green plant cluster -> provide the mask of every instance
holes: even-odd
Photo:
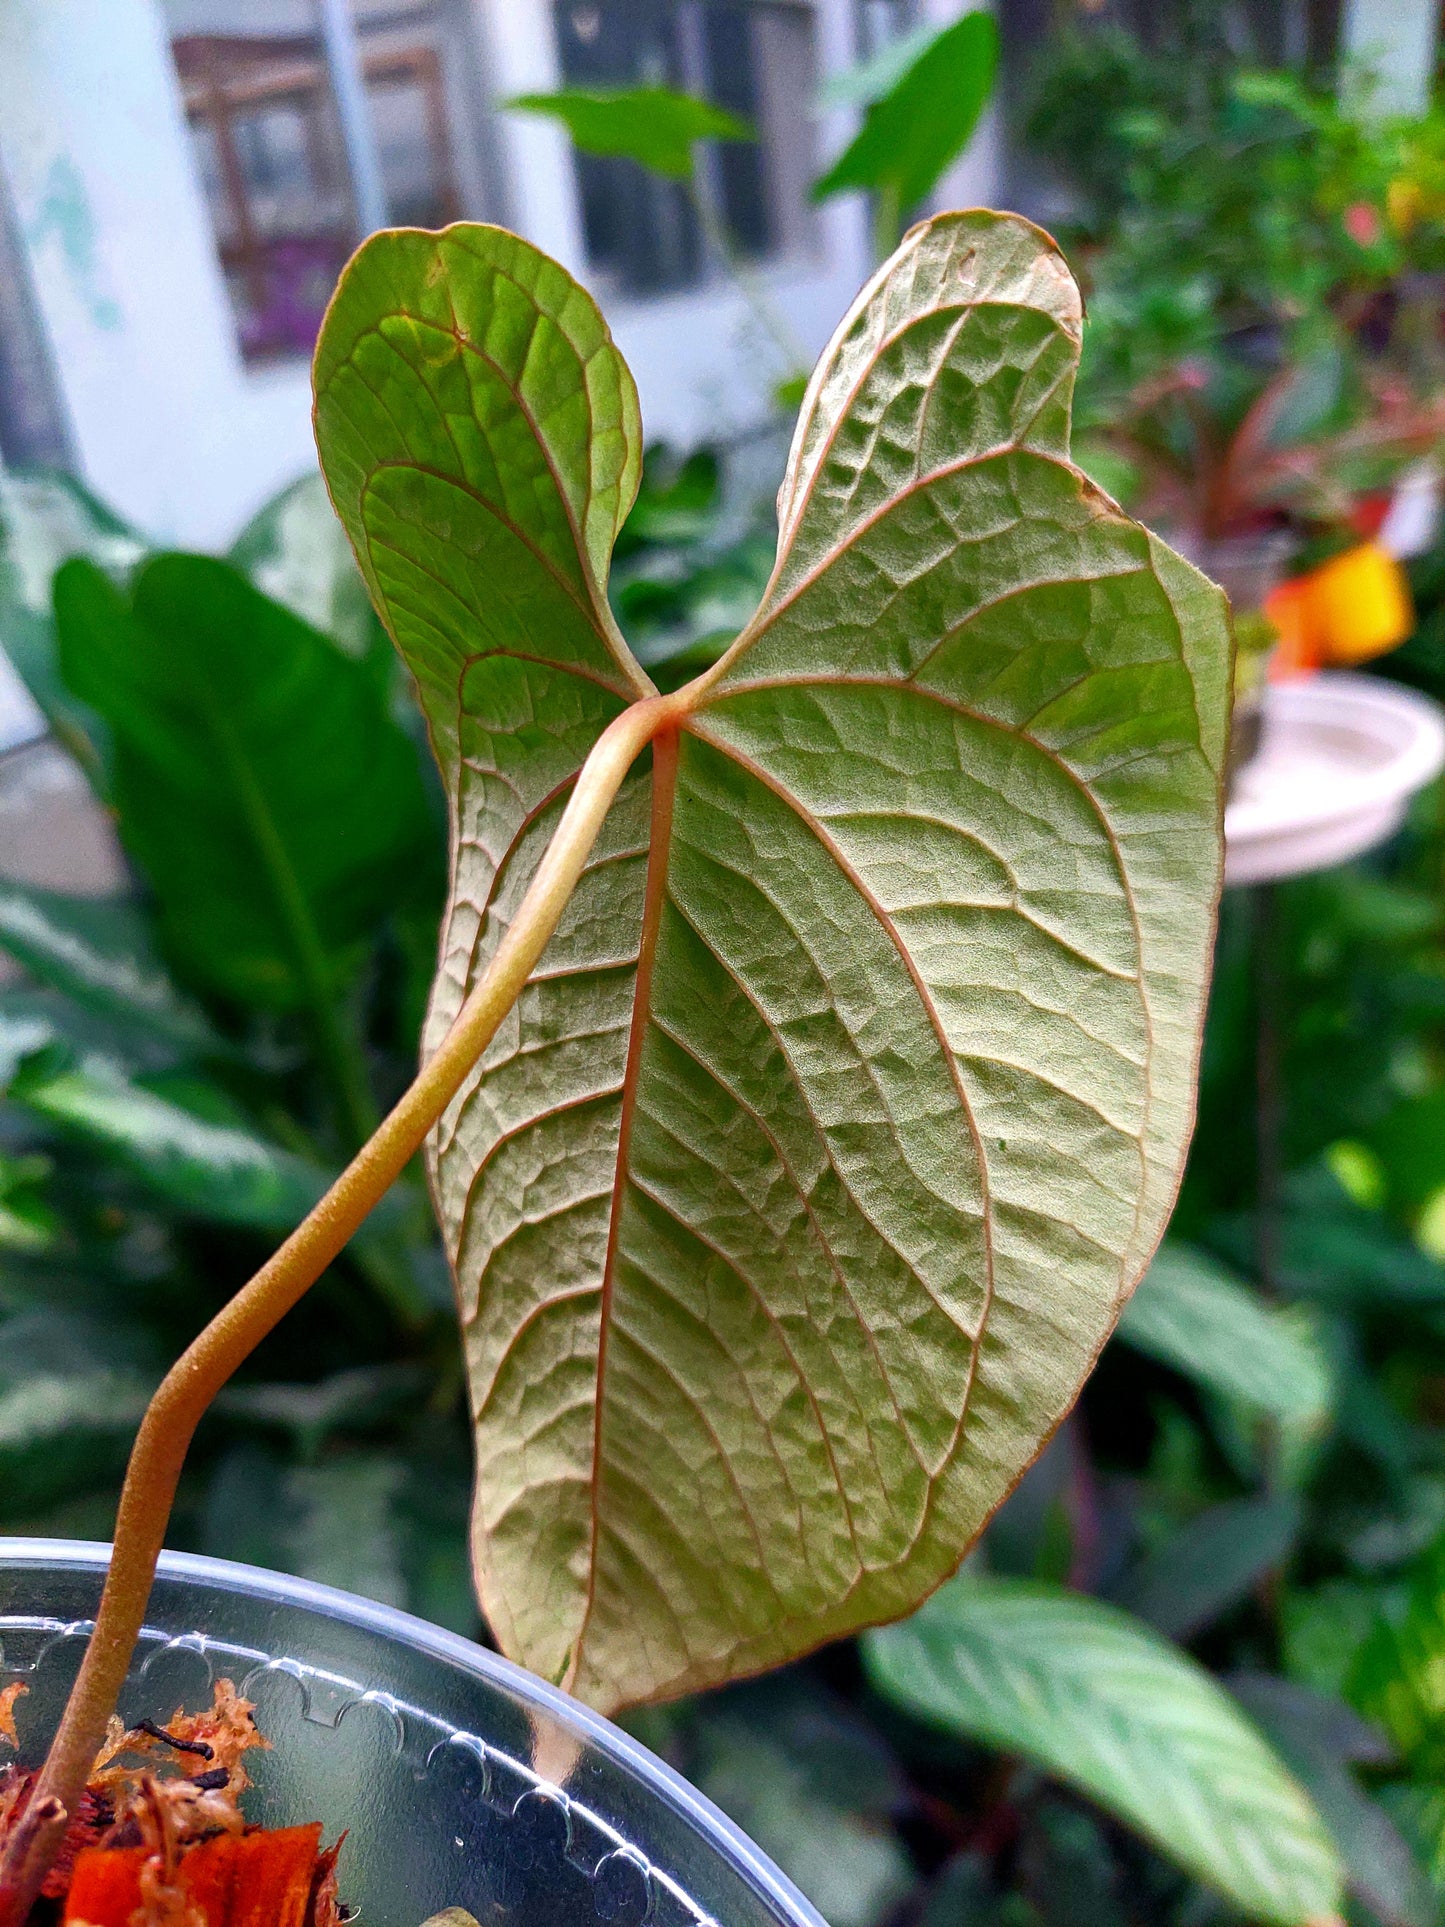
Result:
[[[1445,246],[1445,116],[1438,108],[1417,119],[1372,113],[1366,76],[1337,88],[1290,71],[1238,65],[1206,46],[1149,53],[1125,33],[1102,30],[1065,40],[1040,74],[1024,135],[1065,183],[1061,231],[1087,276],[1089,311],[1079,424],[1095,438],[1095,467],[1105,485],[1209,539],[1289,518],[1305,537],[1338,527],[1359,497],[1439,434],[1431,408],[1441,386],[1442,352],[1437,320]]]
[[[1071,1417],[996,1519],[971,1565],[912,1618],[750,1684],[634,1716],[637,1730],[742,1822],[839,1927],[1175,1927],[1328,1916],[1341,1863],[1354,1920],[1427,1927],[1445,1910],[1445,1432],[1445,818],[1432,795],[1385,856],[1224,904],[1194,1146],[1171,1235]],[[21,971],[0,990],[0,1530],[105,1537],[128,1439],[162,1367],[303,1212],[409,1073],[434,959],[447,833],[418,716],[317,484],[304,482],[260,516],[227,559],[159,556],[70,484],[43,477],[0,481],[0,637],[118,828],[134,884],[121,902],[0,888],[0,944]],[[1107,46],[1115,109],[1060,137],[1080,170],[1094,264],[1095,424],[1119,423],[1126,396],[1162,370],[1198,358],[1234,424],[1278,373],[1353,360],[1370,302],[1430,258],[1433,121],[1410,135],[1415,227],[1390,225],[1398,162],[1290,78],[1171,75]],[[470,1451],[450,1286],[418,1175],[278,1332],[206,1425],[185,1486],[174,1543],[328,1580],[476,1631],[465,1553]],[[612,599],[643,663],[668,688],[710,661],[755,603],[772,559],[771,528],[725,507],[717,458],[653,453],[616,553]],[[1397,673],[1445,699],[1445,552],[1418,568],[1422,624]],[[1380,232],[1362,242],[1342,218],[1360,200],[1379,212]],[[1235,130],[1206,168],[1198,129]]]
[[[752,1685],[636,1717],[646,1736],[741,1819],[841,1927],[874,1927],[905,1905],[922,1919],[1026,1923],[1099,1922],[1298,1919],[1297,1894],[1321,1877],[1291,1815],[1270,1814],[1283,1758],[1331,1829],[1366,1919],[1430,1922],[1438,1907],[1424,1868],[1445,1863],[1435,1778],[1445,1719],[1429,1685],[1445,1656],[1434,1573],[1445,1523],[1445,1461],[1438,1426],[1445,1366],[1445,1122],[1439,1057],[1445,970],[1437,903],[1445,840],[1427,809],[1392,859],[1284,887],[1265,931],[1250,900],[1227,899],[1196,1143],[1174,1231],[1077,1411],[994,1525],[971,1568],[913,1619]],[[117,774],[149,746],[169,776],[166,722],[194,741],[206,692],[182,688],[161,622],[236,636],[246,665],[269,624],[295,659],[257,681],[294,692],[251,733],[245,684],[228,688],[226,713],[275,804],[293,753],[320,782],[316,728],[352,703],[396,759],[384,799],[416,889],[363,898],[304,891],[373,1104],[404,1079],[430,962],[444,828],[424,790],[415,714],[375,641],[319,492],[309,483],[263,516],[230,561],[151,557],[66,483],[7,482],[3,587],[5,637],[116,818],[137,885],[128,901],[76,901],[8,885],[0,901],[0,942],[26,972],[0,992],[7,1083],[0,1244],[0,1528],[104,1536],[129,1432],[163,1363],[311,1201],[349,1144],[351,1101],[282,931],[263,971],[238,951],[194,861],[146,839],[160,819],[212,834],[194,808]],[[345,1584],[467,1629],[475,1625],[463,1552],[469,1463],[448,1287],[424,1199],[403,1193],[222,1403],[189,1476],[177,1542]],[[755,582],[754,537],[714,540],[716,468],[656,454],[620,552],[617,601],[659,656],[699,657]],[[1261,1289],[1255,1066],[1260,947],[1267,944],[1284,1095],[1283,1178],[1270,1210],[1271,1289]],[[338,799],[319,842],[347,878],[348,750],[323,777]],[[129,701],[88,666],[123,637],[132,660],[161,668]],[[271,887],[244,839],[214,848],[234,896]],[[1247,1859],[1264,1842],[1282,1858],[1261,1886]],[[1433,681],[1428,629],[1404,666]]]

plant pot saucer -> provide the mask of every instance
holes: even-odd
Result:
[[[268,1827],[322,1821],[327,1840],[351,1829],[340,1867],[342,1898],[361,1908],[365,1927],[415,1927],[443,1906],[462,1906],[493,1927],[825,1927],[818,1913],[749,1839],[696,1790],[619,1728],[493,1653],[401,1612],[315,1584],[227,1562],[165,1554],[120,1711],[129,1724],[208,1704],[215,1679],[229,1676],[250,1700],[272,1751],[249,1756],[255,1786],[247,1798],[247,1816]],[[0,1538],[0,1686],[20,1677],[31,1689],[16,1707],[23,1760],[35,1763],[51,1735],[89,1630],[110,1549],[104,1545]]]
[[[1306,679],[1270,684],[1264,690],[1262,738],[1258,752],[1236,775],[1225,814],[1225,884],[1260,883],[1338,865],[1387,839],[1401,824],[1410,797],[1445,767],[1445,721],[1438,706],[1422,695],[1366,675],[1328,671]]]

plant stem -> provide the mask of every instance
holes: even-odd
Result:
[[[335,1258],[400,1173],[457,1092],[518,997],[564,911],[616,792],[637,756],[659,729],[676,722],[687,706],[685,693],[641,699],[613,720],[586,760],[557,830],[509,928],[443,1041],[409,1089],[309,1216],[203,1331],[163,1380],[141,1423],[121,1494],[110,1566],[84,1660],[31,1800],[30,1811],[47,1816],[36,1829],[15,1832],[0,1864],[0,1927],[22,1927],[86,1786],[125,1678],[143,1619],[183,1463],[198,1422],[229,1378]]]
[[[808,368],[811,357],[785,318],[776,308],[759,278],[747,263],[694,177],[684,184],[684,191],[696,216],[707,247],[722,265],[758,321],[780,352],[789,376]]]

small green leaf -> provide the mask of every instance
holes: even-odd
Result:
[[[405,894],[429,859],[432,832],[415,749],[391,719],[371,675],[285,609],[266,599],[225,563],[171,554],[147,563],[127,598],[92,563],[73,559],[60,570],[55,588],[61,664],[69,686],[104,715],[115,741],[113,796],[124,841],[156,891],[166,948],[198,982],[244,1003],[283,1010],[329,1003],[397,894]]]
[[[1220,594],[1095,490],[1068,460],[1069,405],[1081,331],[1078,293],[1052,243],[1020,219],[975,212],[920,226],[854,304],[810,383],[781,495],[778,557],[763,600],[726,656],[678,697],[678,723],[628,775],[534,977],[433,1139],[433,1186],[459,1285],[480,1469],[472,1541],[487,1617],[507,1651],[605,1707],[716,1683],[908,1609],[947,1576],[1068,1408],[1151,1255],[1178,1185],[1212,929],[1227,696],[1228,633]],[[618,631],[605,595],[610,552],[636,489],[641,446],[635,387],[595,305],[553,261],[496,228],[376,235],[347,270],[317,347],[317,427],[324,472],[382,616],[414,673],[453,806],[453,882],[427,1036],[433,1048],[492,957],[598,735],[652,686]]]
[[[925,22],[882,47],[868,59],[825,80],[818,93],[819,105],[824,108],[840,106],[865,106],[886,95],[937,37],[939,29]]]
[[[1121,1318],[1118,1337],[1126,1343],[1224,1398],[1239,1402],[1307,1435],[1319,1434],[1329,1419],[1333,1393],[1329,1362],[1318,1342],[1300,1321],[1269,1306],[1224,1267],[1195,1248],[1172,1243],[1163,1246]]]
[[[750,142],[757,137],[749,122],[707,101],[655,85],[614,90],[569,89],[516,96],[504,104],[513,110],[549,116],[565,125],[578,149],[593,156],[626,158],[665,178],[686,182],[694,177],[696,143],[707,138]]]
[[[1211,1507],[1173,1534],[1156,1550],[1125,1574],[1112,1593],[1114,1601],[1174,1640],[1188,1640],[1246,1597],[1261,1580],[1284,1564],[1292,1552],[1302,1521],[1298,1502],[1291,1494],[1250,1496]]]
[[[866,1635],[863,1654],[874,1687],[908,1712],[960,1735],[1030,1759],[1073,1784],[1149,1838],[1161,1851],[1232,1899],[1252,1919],[1296,1927],[1339,1912],[1341,1877],[1337,1854],[1306,1795],[1220,1687],[1196,1664],[1111,1606],[1027,1582],[962,1576],[938,1593],[910,1621]]]
[[[120,900],[73,897],[0,879],[0,946],[36,979],[84,1007],[125,1024],[135,1024],[182,1051],[211,1055],[227,1049],[200,1008],[176,988],[154,946],[148,921],[134,905]]]
[[[813,186],[813,198],[818,201],[849,190],[890,190],[899,213],[905,213],[925,198],[969,142],[992,91],[998,60],[998,28],[991,13],[981,10],[968,13],[930,39],[885,93],[869,102],[860,133]]]

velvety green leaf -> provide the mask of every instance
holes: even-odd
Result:
[[[1393,1752],[1377,1730],[1340,1702],[1328,1699],[1292,1681],[1262,1674],[1234,1675],[1227,1681],[1231,1692],[1274,1745],[1308,1791],[1342,1854],[1351,1888],[1387,1927],[1433,1927],[1438,1917],[1425,1873],[1388,1813],[1364,1792],[1349,1765],[1389,1766]]]
[[[752,140],[757,136],[748,122],[712,103],[658,85],[612,90],[569,89],[520,95],[506,103],[511,109],[553,117],[566,126],[577,148],[594,156],[627,158],[662,176],[684,182],[693,179],[695,143],[705,139]]]
[[[183,1213],[219,1222],[276,1231],[292,1229],[321,1196],[333,1173],[265,1139],[239,1120],[216,1122],[132,1079],[121,1067],[102,1058],[88,1057],[76,1063],[43,1049],[23,1062],[9,1084],[8,1097],[39,1117],[114,1154],[142,1180]]]
[[[1291,1495],[1252,1496],[1211,1507],[1172,1535],[1163,1545],[1126,1573],[1112,1594],[1115,1601],[1172,1639],[1185,1641],[1246,1598],[1261,1580],[1287,1562],[1301,1524],[1299,1503]]]
[[[52,579],[68,557],[86,555],[113,577],[121,581],[146,553],[143,541],[72,478],[51,473],[24,475],[0,470],[0,646],[15,666],[58,739],[73,753],[95,783],[103,786],[109,747],[104,721],[67,689],[58,665],[52,602]]]
[[[934,35],[886,92],[869,103],[859,134],[814,185],[813,196],[819,200],[851,189],[891,190],[898,211],[906,211],[925,198],[969,142],[993,88],[999,53],[998,27],[991,13],[978,9]]]
[[[1327,1356],[1304,1324],[1264,1303],[1256,1293],[1202,1251],[1170,1243],[1160,1251],[1121,1318],[1118,1335],[1126,1343],[1225,1398],[1239,1402],[1303,1432],[1318,1433],[1327,1422],[1332,1402],[1332,1377]]]
[[[458,1277],[480,1461],[473,1546],[488,1620],[508,1651],[607,1706],[708,1684],[909,1608],[948,1574],[1075,1397],[1170,1211],[1185,1141],[1215,893],[1228,648],[1220,595],[1092,488],[1067,459],[1068,409],[1079,338],[1079,295],[1052,245],[1022,220],[975,213],[920,227],[852,308],[809,386],[780,503],[780,556],[764,603],[723,661],[688,691],[682,727],[629,775],[534,979],[441,1125],[432,1148],[435,1190]],[[439,1038],[498,943],[598,732],[649,685],[615,629],[604,592],[609,549],[636,487],[640,443],[634,387],[594,305],[558,266],[498,229],[375,236],[347,271],[317,350],[318,438],[330,489],[387,624],[414,672],[454,803],[454,882],[428,1036]]]
[[[55,590],[61,664],[68,684],[105,717],[115,739],[113,793],[124,841],[153,885],[168,950],[202,983],[248,1003],[283,1010],[327,1001],[392,901],[413,885],[431,836],[416,750],[391,719],[371,676],[284,608],[266,599],[226,564],[202,557],[169,555],[145,564],[128,599],[91,563],[73,559],[60,570]]]
[[[154,947],[148,922],[135,906],[122,900],[73,897],[0,879],[0,947],[22,965],[32,977],[85,1007],[126,1024],[135,1024],[184,1052],[213,1053],[226,1049],[200,1008],[176,988]]]
[[[1100,1602],[1024,1582],[962,1576],[936,1595],[910,1621],[867,1635],[863,1648],[870,1678],[879,1691],[916,1716],[1045,1766],[1139,1830],[1166,1854],[1232,1899],[1249,1918],[1295,1927],[1338,1912],[1341,1874],[1336,1853],[1305,1793],[1220,1687],[1200,1667],[1122,1613]]]

